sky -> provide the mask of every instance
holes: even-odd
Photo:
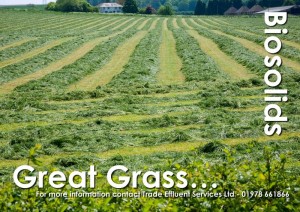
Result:
[[[43,4],[44,1],[42,0],[0,0],[0,5],[19,5],[34,4]],[[52,1],[57,1],[55,0],[45,0],[47,4],[48,3]]]

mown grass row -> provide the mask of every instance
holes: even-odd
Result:
[[[51,110],[51,105],[49,108],[47,105],[41,106],[46,108],[49,110],[38,112],[34,112],[37,108],[32,107],[32,111],[29,109],[18,112],[13,112],[6,110],[0,112],[2,118],[1,123],[4,124],[23,122],[45,121],[47,120],[57,122],[57,121],[77,119],[85,119],[89,120],[89,118],[106,116],[119,115],[133,114],[138,116],[149,115],[159,112],[181,111],[181,106],[185,109],[193,109],[206,111],[211,109],[220,107],[232,109],[238,109],[241,111],[254,108],[262,102],[262,97],[250,99],[232,99],[232,97],[224,97],[217,95],[214,97],[210,97],[196,96],[199,98],[195,98],[186,100],[181,100],[173,98],[169,100],[159,101],[147,100],[151,103],[145,103],[129,96],[117,99],[103,101],[99,101],[93,104],[89,104],[87,103],[79,105],[67,105]],[[293,105],[288,105],[286,108],[291,112],[288,107],[292,108]],[[207,101],[205,102],[201,101],[201,99]],[[110,117],[107,117],[108,120]]]
[[[245,66],[251,71],[259,76],[261,76],[265,73],[265,69],[264,64],[260,62],[263,61],[263,57],[256,53],[249,50],[243,46],[238,42],[226,37],[213,32],[204,28],[199,25],[198,25],[193,22],[188,20],[188,25],[189,24],[195,28],[198,32],[198,33],[203,35],[206,37],[213,39],[214,42],[217,43],[220,48],[227,54],[232,56],[236,61]],[[281,72],[285,73],[287,82],[292,84],[296,82],[298,79],[298,74],[293,71],[289,68],[288,68],[284,66],[279,68]]]
[[[0,85],[2,95],[3,94],[8,93],[12,91],[17,87],[26,83],[33,80],[38,80],[51,73],[61,69],[66,66],[73,63],[82,57],[94,48],[94,47],[119,34],[123,32],[121,31],[118,33],[112,34],[108,36],[104,37],[99,37],[86,42],[81,46],[71,53],[69,54],[65,57],[59,60],[54,63],[52,63],[44,68],[37,71],[31,74],[25,75],[27,76],[20,77],[12,81],[6,83],[1,86]]]
[[[147,31],[140,31],[136,33],[126,41],[116,48],[114,53],[109,61],[102,67],[91,74],[85,77],[76,83],[75,83],[68,87],[68,91],[83,90],[92,91],[99,87],[104,86],[109,83],[113,78],[118,76],[123,71],[123,67],[127,64],[131,56],[142,39],[147,35]]]
[[[72,54],[71,50],[72,51],[74,51],[74,47],[77,47],[81,45],[83,49],[85,44],[86,45],[87,45],[89,36],[88,36],[83,39],[77,39],[75,38],[71,41],[66,43],[66,45],[62,45],[58,48],[54,48],[50,50],[49,50],[44,54],[40,54],[35,57],[34,57],[28,61],[29,60],[27,60],[22,63],[6,67],[7,68],[1,69],[2,73],[5,73],[6,78],[3,78],[4,82],[7,82],[25,74],[22,70],[26,71],[27,73],[32,75],[25,76],[26,79],[26,77],[32,80],[33,80],[37,77],[32,76],[33,74],[30,73],[36,72],[42,70],[41,64],[46,65],[43,69],[49,69],[51,65],[50,62],[55,61],[60,57],[64,56],[65,54],[68,58],[68,54]],[[19,83],[16,83],[12,82],[14,86],[22,84],[22,78],[20,78]],[[16,67],[20,67],[19,68],[18,72],[14,71],[11,71],[11,69],[15,69]],[[28,82],[24,78],[24,83]],[[84,54],[83,50],[80,54]],[[57,63],[53,64],[55,66],[57,66]],[[37,61],[41,61],[39,63],[35,62]],[[93,40],[97,41],[97,38]],[[97,45],[97,43],[96,43],[92,45]],[[61,54],[56,54],[59,52]],[[5,88],[2,90],[6,90]],[[51,57],[48,56],[51,55]],[[78,55],[75,56],[78,57]],[[75,42],[73,41],[76,40]],[[20,66],[15,66],[18,65]]]
[[[24,12],[17,12],[16,14],[8,13],[5,18],[4,24],[8,23],[10,27],[4,30],[8,30],[15,31],[20,30],[19,34],[20,33],[31,31],[32,29],[37,30],[49,28],[54,27],[58,28],[59,25],[66,26],[68,26],[65,24],[69,24],[69,28],[71,23],[76,23],[87,20],[87,19],[92,20],[96,20],[95,16],[86,14],[76,14],[78,15],[70,14],[57,13],[55,14],[43,13],[39,13],[31,14]],[[6,19],[13,15],[13,19],[12,20]],[[33,20],[37,24],[33,25],[32,24]],[[45,15],[51,16],[45,19]],[[9,23],[14,23],[14,26],[13,26]],[[103,18],[103,16],[99,16],[97,17]],[[20,21],[16,20],[20,17]],[[1,15],[3,16],[4,15],[5,17],[5,13]],[[26,18],[24,17],[27,16]]]
[[[218,17],[217,20],[222,25],[227,26],[231,28],[235,26],[236,26],[235,29],[238,29],[256,34],[261,34],[263,37],[264,33],[264,29],[266,28],[266,25],[261,17],[250,17],[252,18],[246,17],[238,17],[222,18]],[[300,43],[299,34],[299,27],[297,27],[297,23],[298,21],[297,17],[290,16],[289,15],[287,23],[281,28],[286,28],[291,32],[285,35],[278,35],[282,40],[286,40],[294,42],[299,44]],[[204,20],[208,20],[210,19],[206,19]]]
[[[149,84],[156,83],[156,75],[158,71],[159,58],[158,57],[158,50],[160,41],[161,25],[161,20],[154,30],[150,30],[145,38],[139,43],[127,64],[125,65],[123,70],[120,74],[113,78],[111,82],[107,86],[108,88],[112,88],[116,87],[120,90],[127,89],[130,87],[135,87],[146,86]],[[118,85],[122,85],[121,87]]]
[[[72,64],[68,65],[57,71],[46,76],[42,79],[30,82],[23,86],[16,89],[19,91],[28,91],[32,89],[37,90],[42,90],[61,89],[65,88],[70,84],[79,80],[83,77],[93,72],[98,69],[106,63],[109,57],[113,54],[113,50],[121,43],[133,35],[135,30],[129,30],[122,35],[124,36],[117,36],[95,47],[94,49]],[[99,51],[101,53],[99,56]]]
[[[178,54],[182,61],[183,66],[181,71],[184,73],[186,81],[190,82],[191,81],[214,81],[221,78],[225,78],[229,79],[216,64],[213,60],[204,53],[199,47],[199,45],[195,39],[194,39],[186,32],[182,29],[176,29],[169,23],[169,27],[171,31],[172,31],[176,41],[176,49]]]
[[[262,46],[264,42],[266,37],[263,33],[263,31],[261,31],[260,36],[258,34],[250,33],[252,34],[247,33],[248,31],[239,30],[235,30],[235,28],[233,27],[228,27],[224,28],[224,27],[213,24],[215,23],[210,24],[210,22],[208,25],[210,28],[220,30],[225,33],[231,35],[238,37],[243,38],[256,43]],[[290,41],[291,45],[292,46],[287,46],[283,44],[283,48],[281,49],[280,54],[286,56],[284,57],[290,58],[296,61],[299,61],[300,59],[300,49],[298,49],[293,47],[294,43]],[[285,37],[283,36],[281,36],[281,39]],[[285,43],[284,39],[283,42],[284,43]],[[298,44],[296,43],[295,43],[296,45]]]
[[[0,52],[0,57],[1,57],[0,61],[1,61],[0,63],[2,63],[9,59],[15,58],[27,52],[29,52],[42,46],[52,41],[51,37],[43,37],[45,38],[41,38],[37,39],[27,42],[24,43],[15,47],[5,49]],[[1,69],[2,67],[2,65],[0,65]]]
[[[157,115],[131,115],[105,116],[105,113],[109,114],[114,112],[113,108],[103,112],[90,110],[85,112],[78,112],[77,114],[85,115],[85,119],[80,118],[76,120],[56,122],[63,115],[57,116],[51,123],[48,118],[43,122],[36,121],[32,123],[25,123],[26,125],[19,123],[6,125],[13,131],[3,131],[0,136],[10,140],[9,145],[2,148],[5,149],[14,147],[16,151],[15,154],[23,148],[25,153],[26,148],[35,143],[42,143],[47,146],[52,142],[49,148],[56,151],[75,151],[79,145],[83,145],[84,151],[90,151],[89,147],[92,145],[95,151],[103,151],[103,149],[117,148],[128,145],[132,146],[143,146],[156,145],[162,143],[170,143],[182,141],[193,140],[201,138],[208,139],[241,138],[262,135],[262,130],[264,125],[260,111],[245,112],[227,111],[223,109],[215,109],[211,112],[201,110],[191,107],[181,106],[176,110],[179,112],[162,111]],[[282,125],[292,131],[297,129],[298,122],[296,116],[290,120],[293,124],[289,123]],[[65,114],[65,119],[70,115],[74,118],[73,114]],[[182,129],[175,127],[183,125]],[[112,147],[110,141],[114,141]],[[290,132],[285,132],[288,136]],[[191,128],[187,125],[193,125]],[[114,111],[119,113],[119,110]]]
[[[90,28],[90,34],[75,48],[64,55],[65,57],[84,43],[99,35],[104,36],[117,32],[132,24],[131,28],[98,45],[78,60],[44,77],[17,88],[15,92],[0,100],[0,116],[1,120],[0,145],[1,159],[12,166],[24,163],[31,147],[38,143],[43,144],[43,163],[64,169],[73,168],[81,169],[85,165],[92,163],[104,165],[102,171],[115,164],[125,164],[131,167],[143,167],[147,165],[165,170],[165,166],[158,165],[170,159],[174,159],[177,163],[184,164],[189,160],[195,160],[202,156],[208,160],[221,161],[224,154],[221,149],[227,144],[232,145],[248,143],[262,152],[260,144],[251,141],[266,142],[272,140],[282,145],[280,151],[285,152],[290,148],[295,153],[299,125],[296,88],[291,86],[290,102],[282,106],[284,113],[292,114],[290,122],[283,124],[284,136],[271,138],[263,136],[263,86],[262,79],[255,78],[233,81],[217,64],[214,60],[202,51],[198,43],[186,30],[193,28],[204,37],[212,39],[222,51],[249,69],[255,63],[252,73],[263,76],[262,58],[240,46],[232,44],[231,40],[212,32],[209,28],[203,29],[188,18],[178,18],[175,25],[172,19],[168,19],[168,28],[175,38],[177,54],[182,61],[182,72],[186,79],[185,83],[178,85],[159,85],[156,78],[159,65],[159,52],[160,36],[163,18],[154,18],[143,26],[145,18],[124,17],[125,21],[115,19],[100,26],[113,25],[95,32]],[[139,43],[120,74],[116,75],[107,85],[88,92],[64,92],[67,87],[100,69],[112,58],[115,49],[133,36],[138,31],[150,29],[149,33]],[[237,158],[245,157],[249,144],[239,146]],[[209,151],[202,146],[208,142],[218,145],[218,140],[223,144]],[[297,80],[293,79],[289,85],[297,85]],[[67,34],[73,31],[57,30]],[[296,161],[297,155],[293,155],[292,160]],[[259,159],[252,154],[250,158]],[[6,176],[8,168],[3,171]],[[4,161],[0,164],[3,168]]]
[[[179,142],[171,144],[163,144],[155,146],[143,147],[136,147],[130,146],[119,149],[111,150],[98,153],[83,153],[77,152],[71,153],[66,152],[48,156],[46,154],[40,158],[45,166],[54,165],[63,169],[66,168],[75,168],[80,169],[90,163],[97,165],[101,165],[101,169],[99,166],[99,171],[106,173],[107,169],[116,164],[123,164],[129,167],[149,166],[153,168],[163,168],[163,162],[168,160],[184,166],[187,158],[190,160],[200,157],[204,157],[210,161],[221,162],[224,158],[225,154],[222,150],[225,148],[232,148],[236,150],[235,154],[239,160],[246,158],[256,160],[260,160],[262,156],[262,150],[264,146],[269,146],[274,147],[278,152],[290,155],[288,162],[294,173],[300,172],[291,165],[291,163],[296,163],[298,155],[296,150],[299,140],[298,133],[291,133],[290,135],[272,138],[264,137],[237,139],[225,139],[221,142],[208,142],[204,141],[194,142]],[[10,165],[0,163],[3,171],[14,167],[23,164],[25,160],[20,159],[18,160],[8,160]],[[137,158],[144,158],[141,163],[138,162]],[[47,153],[46,147],[42,152]],[[159,162],[155,166],[153,161]]]
[[[18,62],[19,63],[12,64],[0,69],[1,76],[1,83],[7,82],[17,78],[34,72],[56,61],[60,58],[70,53],[79,46],[86,40],[84,39],[75,39],[64,43],[51,49],[49,49],[43,53],[37,55],[31,58]]]

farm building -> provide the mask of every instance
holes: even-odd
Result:
[[[123,6],[119,4],[115,3],[102,3],[96,6],[99,8],[99,12],[102,13],[122,13],[122,10]]]
[[[236,11],[236,14],[241,15],[246,14],[249,10],[250,9],[246,6],[242,6],[239,10]]]
[[[286,12],[290,14],[299,15],[300,15],[300,5],[291,5],[289,6],[276,7],[268,8],[266,9],[256,13],[257,14],[264,14],[266,12]]]
[[[247,14],[252,15],[250,14],[255,14],[256,13],[265,10],[259,5],[257,4],[255,5],[247,11]]]
[[[235,15],[237,10],[235,7],[231,7],[223,13],[225,14],[223,15]]]

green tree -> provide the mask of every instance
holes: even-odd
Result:
[[[57,10],[56,3],[55,2],[52,2],[48,3],[45,9],[50,11],[54,11]]]
[[[283,5],[285,6],[292,5],[294,4],[294,0],[285,0]]]
[[[218,0],[218,7],[217,14],[220,14],[218,15],[224,14],[224,13],[231,5],[231,4],[230,0]]]
[[[255,0],[249,0],[247,3],[247,7],[250,8],[257,4],[257,1]]]
[[[161,4],[160,0],[151,0],[151,5],[155,10],[156,8],[156,10],[160,8]]]
[[[161,15],[173,15],[174,13],[174,12],[171,6],[169,5],[165,5],[167,6],[160,6],[159,11],[158,9],[158,14]]]
[[[135,0],[125,0],[123,8],[123,12],[126,13],[136,13],[138,12],[138,8]]]
[[[214,15],[218,14],[219,9],[218,0],[212,0],[208,1],[206,12],[206,15]]]
[[[190,0],[189,3],[189,11],[194,11],[197,3],[197,0]]]
[[[85,0],[57,0],[56,5],[56,7],[58,11],[69,12],[91,12],[95,11],[93,7]]]
[[[187,0],[181,0],[178,5],[178,10],[181,11],[188,11],[189,7],[189,1]]]
[[[238,10],[242,5],[242,0],[232,0],[231,2],[233,7],[237,8]]]
[[[205,13],[206,8],[206,4],[201,1],[202,0],[198,0],[195,8],[194,14],[197,15],[204,15]]]

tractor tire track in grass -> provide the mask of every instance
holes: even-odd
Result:
[[[203,36],[199,35],[196,31],[192,30],[189,30],[188,33],[196,39],[199,43],[201,49],[208,55],[213,58],[220,68],[221,69],[226,73],[233,79],[237,80],[244,79],[248,79],[254,76],[248,72],[246,68],[238,63],[233,59],[219,49],[218,45],[216,44],[211,40]]]
[[[75,90],[92,90],[96,89],[96,87],[108,84],[112,79],[115,76],[122,72],[124,64],[125,65],[126,65],[131,55],[140,41],[146,36],[147,32],[148,31],[140,31],[135,35],[123,44],[116,49],[114,54],[108,63],[103,67],[99,70],[76,83],[70,86],[68,90],[70,91]]]
[[[225,36],[238,42],[251,51],[260,55],[264,57],[267,55],[269,55],[271,58],[272,56],[272,55],[266,53],[265,49],[261,46],[253,42],[246,39],[233,36],[222,32],[217,30],[212,30],[212,32],[213,32],[220,35]],[[283,65],[285,65],[289,67],[295,71],[300,72],[300,63],[287,58],[283,56],[281,56],[281,57],[283,61]]]
[[[158,82],[165,85],[168,84],[179,84],[184,82],[185,78],[181,71],[182,65],[182,63],[176,52],[176,43],[174,38],[172,32],[168,30],[167,23],[168,19],[165,19],[163,23],[162,34],[162,39],[160,49],[160,70],[158,73]]]
[[[187,152],[195,150],[195,149],[203,146],[210,141],[206,140],[201,140],[199,141],[181,142],[164,144],[146,147],[139,146],[135,146],[132,149],[132,146],[115,149],[97,153],[88,153],[93,155],[93,157],[97,157],[107,159],[111,158],[115,156],[126,156],[147,155],[156,154],[160,152]],[[240,144],[245,144],[250,142],[254,140],[260,143],[275,141],[283,141],[290,138],[300,136],[300,132],[290,132],[283,135],[275,135],[271,137],[267,136],[254,137],[248,138],[236,138],[224,139],[220,142],[227,145],[234,146]],[[43,165],[49,165],[59,158],[64,157],[78,157],[86,155],[86,153],[78,152],[62,152],[54,155],[47,156],[49,155],[40,156],[39,160],[43,162]],[[20,166],[27,163],[27,159],[21,159],[17,160],[1,160],[0,167],[7,167],[7,163],[12,167]]]
[[[31,58],[48,50],[56,46],[60,45],[65,42],[74,38],[61,38],[50,42],[43,46],[32,50],[32,51],[25,53],[17,57],[0,62],[0,68],[6,67],[6,66],[14,64],[27,59]]]
[[[21,40],[20,40],[9,44],[4,46],[0,47],[0,51],[5,50],[5,49],[14,47],[19,46],[30,41],[36,40],[38,38],[26,38]]]

